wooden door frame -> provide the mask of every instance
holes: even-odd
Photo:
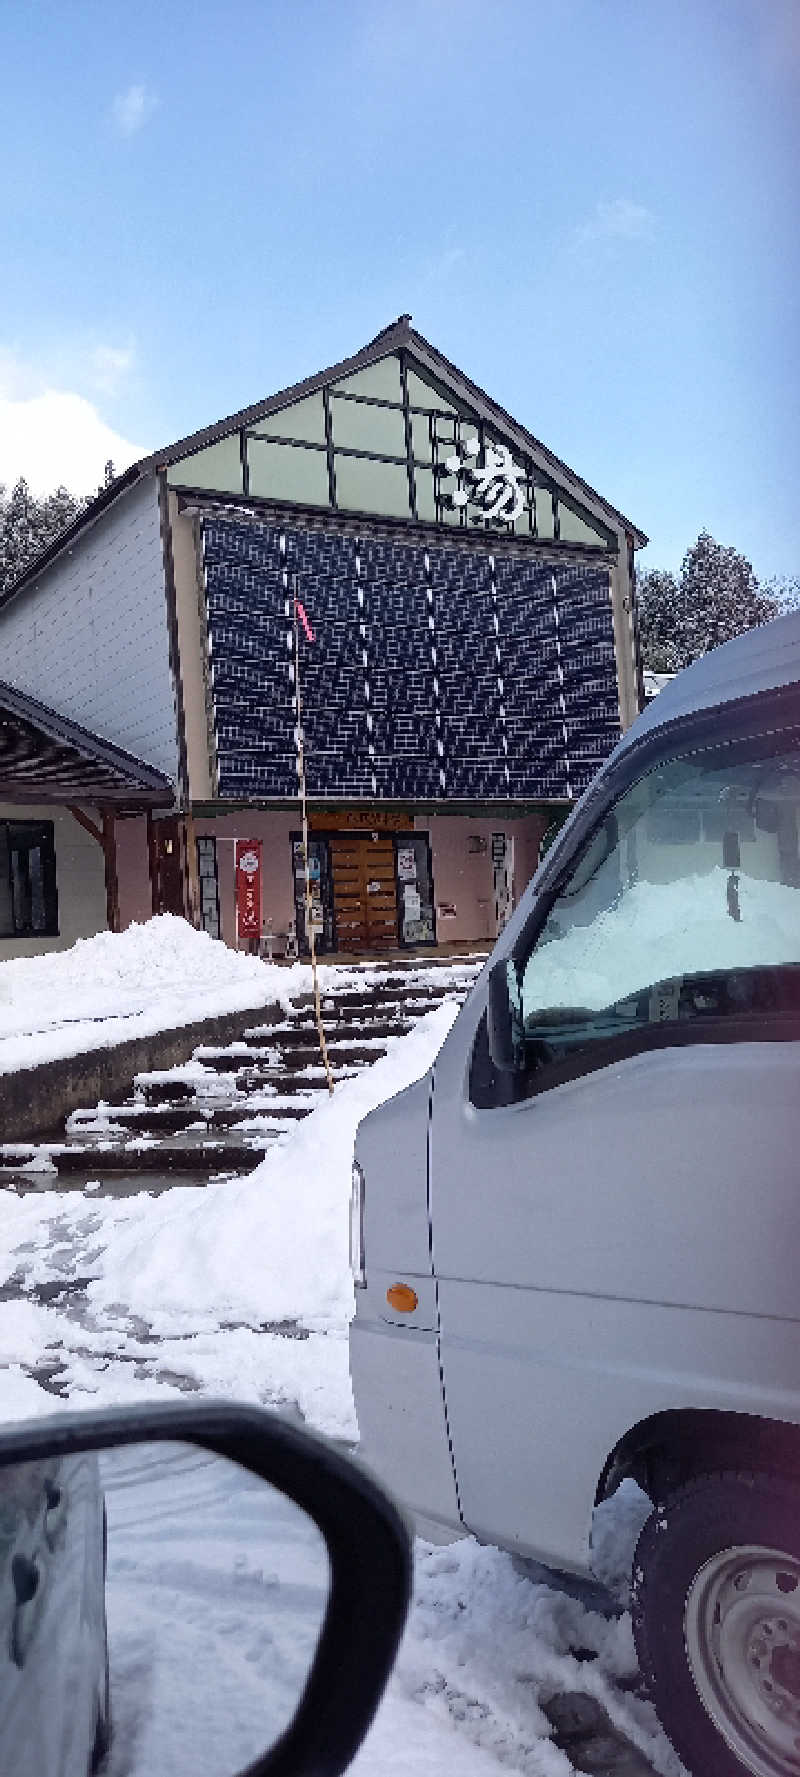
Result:
[[[346,837],[357,839],[369,837],[376,831],[391,840],[393,848],[396,907],[395,938],[398,949],[436,948],[438,935],[431,838],[429,829],[362,826],[357,828],[348,821],[346,825],[325,827],[315,826],[309,830],[309,839],[321,840],[330,848],[332,841]],[[396,852],[401,844],[421,839],[425,840],[431,893],[433,937],[408,946],[402,938],[402,915]],[[340,948],[333,888],[333,869],[331,853],[329,848],[329,864],[333,934],[332,955],[336,955]],[[302,838],[301,832],[293,829],[289,836],[293,901],[295,905],[294,860],[294,843]]]
[[[351,846],[359,848],[361,857],[367,864],[365,875],[365,892],[362,900],[363,918],[360,922],[364,935],[363,948],[368,952],[373,948],[379,950],[384,947],[395,948],[398,943],[398,908],[396,852],[392,843],[393,833],[384,826],[365,826],[357,828],[349,826],[332,830],[328,842],[331,847],[331,878],[333,890],[334,920],[336,926],[336,893],[335,848],[337,843],[343,847]],[[394,920],[387,922],[391,931],[393,924],[393,933],[384,932],[380,938],[370,942],[369,889],[368,848],[377,840],[385,849],[384,854],[387,860],[391,859],[391,881],[394,904]],[[343,949],[354,948],[358,950],[362,947],[360,941],[353,946],[343,942]],[[336,934],[338,943],[339,933],[337,927]]]

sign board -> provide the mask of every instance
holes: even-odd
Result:
[[[259,840],[237,840],[235,844],[235,879],[237,939],[261,938],[262,859],[262,846]]]
[[[416,855],[413,846],[399,846],[397,852],[397,871],[399,880],[402,884],[408,882],[415,883],[417,879],[417,872]]]
[[[313,809],[309,811],[308,820],[310,831],[329,832],[345,830],[387,831],[407,831],[414,826],[411,812],[382,809],[366,805],[363,809],[333,809],[325,810]]]

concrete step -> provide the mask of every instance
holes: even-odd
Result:
[[[202,1117],[209,1118],[211,1113],[190,1099],[179,1105],[163,1104],[153,1106],[125,1105],[109,1107],[104,1114],[112,1124],[122,1126],[125,1130],[164,1134],[185,1129]],[[80,1140],[92,1133],[93,1126],[90,1119],[81,1114],[71,1117],[67,1129],[67,1140]],[[102,1121],[95,1126],[97,1135],[102,1136]]]
[[[374,1028],[391,1027],[392,1031],[404,1032],[411,1028],[417,1017],[440,1002],[433,999],[417,1010],[403,1002],[387,1001],[380,1007],[352,1006],[323,1008],[323,1022],[326,1029],[339,1026],[372,1032]]]
[[[440,1001],[451,990],[440,988],[414,988],[405,994],[399,993],[396,986],[366,992],[360,989],[348,990],[334,995],[323,995],[322,1002],[323,1015],[345,1016],[353,1010],[364,1012],[385,1015],[389,1009],[398,1010],[416,1002],[422,1010]]]
[[[77,1147],[63,1150],[51,1156],[59,1177],[89,1170],[92,1176],[136,1170],[143,1173],[192,1172],[205,1174],[231,1170],[242,1172],[253,1170],[259,1163],[263,1153],[255,1146],[230,1142],[209,1140],[202,1144],[182,1147],[176,1144],[160,1143],[142,1148],[122,1147],[90,1151]]]
[[[351,1037],[357,1041],[362,1038],[371,1040],[406,1034],[412,1028],[413,1020],[360,1019],[340,1021],[331,1015],[323,1014],[323,1027],[328,1041],[333,1037]],[[318,1046],[318,1034],[316,1025],[304,1023],[298,1025],[278,1027],[272,1049],[290,1051],[307,1046]],[[254,1046],[257,1040],[253,1032]]]
[[[244,1093],[253,1086],[274,1086],[280,1094],[318,1093],[327,1089],[325,1070],[320,1066],[310,1071],[292,1073],[270,1068],[256,1068],[236,1080]],[[334,1081],[353,1077],[358,1070],[350,1068],[331,1067]]]
[[[299,1120],[308,1115],[314,1107],[315,1096],[310,1103],[277,1104],[259,1103],[257,1109],[245,1101],[241,1107],[230,1107],[214,1110],[210,1118],[210,1125],[220,1128],[236,1127],[241,1122],[264,1118],[272,1119],[279,1123]]]
[[[166,1079],[151,1080],[144,1077],[136,1083],[148,1105],[166,1104],[176,1100],[194,1100],[196,1089],[196,1083],[181,1079],[170,1080]]]
[[[139,1076],[129,1097],[121,1104],[104,1103],[71,1114],[63,1141],[0,1154],[0,1183],[20,1193],[52,1189],[97,1191],[101,1195],[124,1196],[141,1189],[155,1194],[180,1185],[202,1185],[214,1174],[240,1176],[253,1170],[270,1147],[316,1106],[328,1091],[310,993],[293,1001],[292,1009],[237,1032],[235,1041],[202,1044],[191,1058],[206,1074],[182,1066]],[[390,1038],[407,1034],[422,1015],[451,997],[463,1002],[478,970],[468,966],[454,969],[447,979],[421,980],[418,960],[406,968],[394,966],[377,981],[368,967],[350,972],[348,989],[323,993],[323,1019],[334,1081],[350,1079],[384,1054]],[[50,1163],[46,1170],[23,1170],[38,1158]]]
[[[328,1038],[327,1043],[330,1062],[338,1067],[358,1064],[367,1065],[386,1053],[386,1044],[378,1041],[359,1043]],[[321,1065],[321,1052],[318,1040],[313,1045],[299,1046],[287,1052],[283,1065],[290,1071],[303,1067]]]
[[[258,1047],[240,1043],[228,1050],[206,1050],[195,1052],[193,1059],[217,1073],[235,1073],[252,1063],[270,1064],[279,1050],[279,1044]]]

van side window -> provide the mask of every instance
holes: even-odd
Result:
[[[570,1077],[559,1064],[584,1054],[586,1067],[604,1065],[597,1044],[623,1055],[654,1042],[654,1026],[671,1025],[674,1041],[726,1039],[720,1023],[754,1020],[791,1018],[796,1036],[800,997],[800,752],[763,757],[763,752],[719,749],[666,764],[641,779],[618,802],[589,841],[561,887],[531,952],[517,964],[526,1065],[533,1075],[554,1066],[559,1077]]]

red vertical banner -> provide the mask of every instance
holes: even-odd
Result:
[[[262,841],[237,839],[235,843],[235,865],[237,941],[243,939],[260,938],[261,930],[262,864]]]

